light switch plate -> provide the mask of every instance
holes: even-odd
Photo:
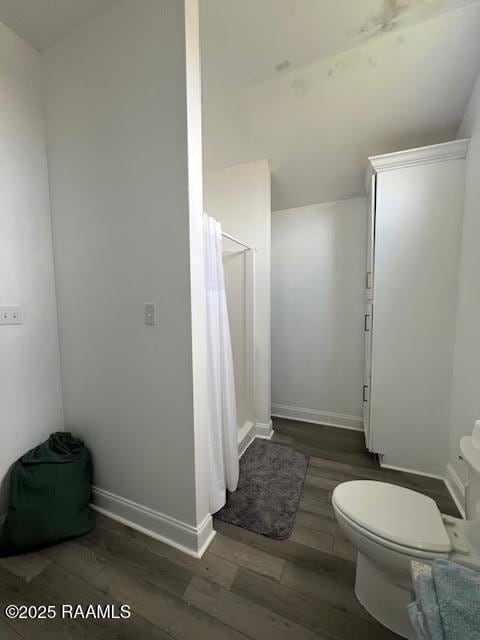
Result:
[[[20,306],[0,306],[0,325],[15,325],[22,324],[22,310]]]
[[[145,324],[148,325],[155,325],[156,323],[156,313],[155,304],[151,303],[146,303],[145,306]]]

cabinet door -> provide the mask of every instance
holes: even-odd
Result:
[[[371,399],[371,449],[384,455],[385,464],[437,474],[443,473],[445,452],[448,445],[452,359],[454,344],[463,205],[464,173],[464,159],[454,159],[398,168],[377,174],[377,201],[375,219],[375,283]]]
[[[373,303],[367,302],[365,311],[364,320],[365,352],[365,362],[363,388],[363,400],[362,413],[364,426],[366,447],[370,450],[371,436],[370,409],[370,395],[371,379],[372,357],[372,339],[373,317]]]
[[[371,432],[370,409],[370,397],[371,377],[365,372],[364,378],[363,391],[363,398],[362,413],[364,429],[365,439],[366,448],[370,450]]]
[[[364,320],[365,351],[365,369],[366,373],[370,376],[371,375],[372,359],[372,338],[373,316],[373,305],[371,302],[367,302],[365,311]]]
[[[367,300],[373,300],[374,276],[374,262],[375,240],[375,220],[376,198],[376,175],[374,174],[371,178],[371,182],[368,200],[367,239],[367,253],[366,276],[366,292]]]

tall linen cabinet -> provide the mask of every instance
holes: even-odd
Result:
[[[368,250],[366,282],[365,345],[365,375],[363,393],[363,412],[367,449],[381,455],[382,465],[434,475],[442,475],[446,465],[452,372],[463,210],[465,158],[469,141],[459,140],[452,142],[370,158],[367,179],[369,202]]]

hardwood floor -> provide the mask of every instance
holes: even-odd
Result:
[[[170,547],[101,516],[97,517],[97,527],[92,534],[41,552],[0,561],[0,601],[3,608],[7,604],[129,604],[133,613],[129,620],[76,620],[10,621],[0,613],[0,639],[5,640],[206,640],[270,640],[389,640],[397,637],[374,621],[360,605],[354,596],[355,550],[342,534],[335,520],[330,501],[331,492],[339,482],[361,478],[383,480],[419,490],[433,497],[443,512],[458,516],[455,506],[442,482],[408,474],[380,469],[376,459],[365,451],[362,433],[278,419],[274,421],[276,441],[297,448],[311,456],[293,536],[287,541],[276,541],[220,521],[214,521],[218,533],[208,551],[201,560],[196,560]]]

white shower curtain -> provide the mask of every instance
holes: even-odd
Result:
[[[221,225],[215,220],[204,213],[204,244],[207,305],[209,388],[210,425],[209,434],[210,464],[210,510],[213,514],[223,507],[226,501],[226,490],[233,491],[237,489],[239,472],[237,424],[234,372],[222,255],[222,244]]]

